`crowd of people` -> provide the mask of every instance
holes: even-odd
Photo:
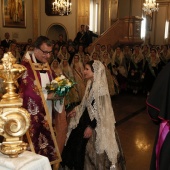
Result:
[[[99,60],[105,65],[110,95],[113,96],[118,94],[124,91],[129,91],[135,94],[140,92],[144,93],[149,94],[156,77],[163,67],[167,64],[170,59],[170,51],[167,45],[157,46],[141,45],[135,44],[132,46],[118,46],[113,48],[111,44],[96,44],[93,51],[89,52],[87,46],[92,42],[92,38],[87,44],[87,32],[89,31],[89,27],[81,24],[81,31],[77,33],[77,34],[74,40],[68,40],[67,42],[63,40],[63,36],[64,35],[60,34],[57,41],[53,41],[53,46],[50,59],[48,61],[52,69],[56,72],[56,76],[62,73],[71,78],[75,80],[78,84],[74,90],[73,89],[75,95],[72,99],[71,103],[75,103],[80,102],[84,94],[86,82],[83,76],[84,67],[87,62],[91,60]],[[17,63],[21,63],[22,59],[24,55],[27,51],[32,51],[34,47],[30,38],[26,44],[17,44],[17,42],[9,39],[10,37],[9,33],[5,33],[5,40],[1,41],[0,50],[0,58],[2,58],[5,52],[10,51],[14,55],[17,60]],[[82,41],[83,37],[86,37],[86,41]]]
[[[157,46],[141,45],[135,44],[132,46],[118,46],[113,48],[111,44],[96,44],[93,50],[89,52],[87,47],[92,41],[91,39],[87,45],[86,37],[89,27],[84,30],[85,26],[83,24],[82,31],[78,32],[74,40],[64,41],[62,35],[59,35],[59,40],[55,41],[43,36],[38,37],[34,43],[30,38],[25,45],[19,44],[15,41],[10,39],[9,33],[5,33],[5,39],[1,41],[0,50],[0,59],[5,52],[11,52],[16,59],[17,63],[22,64],[27,68],[26,72],[18,82],[20,87],[19,93],[24,100],[23,106],[31,113],[31,125],[29,130],[28,141],[33,150],[37,153],[48,157],[52,165],[55,164],[59,157],[58,152],[62,155],[63,160],[62,165],[76,170],[87,169],[91,166],[101,170],[110,168],[114,169],[117,164],[117,157],[121,147],[118,141],[115,130],[115,120],[110,98],[111,97],[125,91],[129,91],[135,94],[141,92],[149,95],[156,77],[170,59],[170,51],[167,45]],[[62,74],[75,81],[76,85],[71,90],[68,97],[63,103],[59,102],[51,102],[55,100],[60,101],[60,97],[52,93],[47,93],[45,88],[46,84],[50,83],[53,79]],[[66,113],[65,107],[73,103],[74,109],[67,114]],[[69,118],[68,130],[67,127],[67,119],[66,114]],[[67,146],[63,146],[67,140]],[[108,135],[107,138],[102,135]]]

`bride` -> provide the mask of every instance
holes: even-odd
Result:
[[[79,170],[96,170],[94,169],[102,170],[115,169],[118,167],[117,158],[119,153],[120,153],[115,133],[115,120],[110,97],[104,65],[100,61],[94,60],[88,61],[85,66],[84,75],[88,80],[84,96],[79,106],[77,106],[67,115],[70,119],[68,130],[66,145],[64,148],[62,155],[62,166],[70,169]]]

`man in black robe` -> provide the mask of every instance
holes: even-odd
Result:
[[[147,104],[147,109],[149,114],[154,122],[159,125],[159,130],[156,136],[155,144],[154,147],[151,161],[150,170],[169,170],[170,168],[170,161],[169,157],[170,149],[170,102],[170,63],[168,63],[158,75],[157,79],[156,79],[152,89],[149,96],[148,95]]]

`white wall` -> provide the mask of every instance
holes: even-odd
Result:
[[[47,16],[45,13],[45,0],[39,0],[40,2],[40,34],[43,35],[47,35],[47,30],[53,25],[58,24],[64,27],[65,28],[67,33],[68,39],[74,39],[77,32],[76,31],[76,0],[72,0],[72,13],[67,16]],[[56,39],[54,36],[54,40]]]
[[[164,35],[165,31],[165,24],[167,17],[167,6],[160,6],[159,9],[158,13],[156,15],[155,29],[154,44],[159,45],[161,45],[165,43]]]

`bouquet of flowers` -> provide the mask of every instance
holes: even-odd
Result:
[[[70,90],[76,83],[72,80],[70,80],[63,75],[61,75],[57,77],[53,80],[52,81],[50,84],[47,84],[46,88],[48,92],[48,93],[53,92],[59,96],[62,97],[66,96]]]

